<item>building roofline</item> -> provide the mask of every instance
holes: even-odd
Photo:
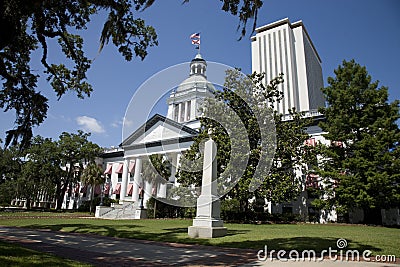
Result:
[[[124,152],[121,150],[117,151],[109,152],[104,152],[99,156],[104,159],[105,158],[109,158],[122,157],[124,156]]]
[[[255,30],[256,34],[260,33],[273,28],[286,24],[288,24],[290,28],[294,28],[299,27],[301,26],[307,37],[318,59],[321,64],[322,62],[322,61],[320,57],[306,28],[304,25],[302,20],[297,21],[293,23],[292,24],[288,18],[284,18],[284,19],[279,20],[257,28]],[[256,41],[256,35],[255,35],[251,37],[251,41]]]
[[[142,125],[122,142],[119,146],[122,147],[127,146],[133,140],[135,140],[158,122],[161,121],[172,126],[180,129],[192,135],[197,135],[198,133],[197,131],[189,127],[177,122],[163,116],[159,114],[156,114],[152,117]]]
[[[268,24],[263,26],[261,26],[255,29],[256,33],[259,33],[282,25],[287,24],[291,25],[290,20],[288,18],[284,18],[284,19],[279,20]]]
[[[300,20],[291,24],[291,27],[294,28],[301,26],[307,37],[320,63],[322,63],[322,61],[316,49],[316,48],[313,43],[312,39],[311,39],[309,34],[302,20]]]

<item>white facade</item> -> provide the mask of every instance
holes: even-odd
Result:
[[[252,72],[265,73],[265,79],[264,84],[268,84],[273,79],[284,73],[284,82],[278,86],[284,97],[279,103],[275,102],[274,105],[275,110],[284,115],[283,120],[292,120],[288,110],[294,108],[298,111],[305,112],[305,116],[314,118],[315,125],[308,127],[307,132],[311,137],[305,143],[310,146],[314,146],[318,143],[329,144],[330,142],[324,138],[321,128],[317,126],[318,120],[322,118],[317,108],[325,106],[325,101],[321,90],[323,83],[321,60],[314,46],[302,21],[292,23],[287,18],[256,28],[256,35],[251,38],[252,64]],[[305,219],[314,212],[305,190],[309,187],[316,187],[323,186],[318,176],[313,174],[309,166],[297,166],[296,170],[296,174],[303,183],[303,191],[297,199],[291,202],[276,204],[272,203],[267,200],[267,210],[271,213],[283,213],[289,209],[293,214],[298,214]],[[320,214],[320,222],[332,221],[336,220],[336,213],[328,212],[325,214]]]
[[[207,63],[198,53],[191,63],[189,69],[189,77],[173,90],[167,100],[168,110],[167,117],[156,114],[123,141],[118,151],[104,154],[104,167],[108,180],[110,190],[108,195],[115,199],[119,199],[121,204],[128,203],[133,203],[133,210],[139,208],[140,203],[146,206],[146,202],[153,196],[166,199],[168,188],[178,186],[175,175],[179,166],[180,159],[183,151],[189,149],[200,125],[198,118],[201,114],[201,107],[205,98],[212,95],[213,85],[207,81],[206,73]],[[142,169],[143,159],[152,154],[160,154],[171,162],[171,175],[167,181],[152,181],[143,175]],[[107,207],[98,212],[100,218],[110,212]],[[126,209],[118,213],[124,213],[136,218],[135,214]]]
[[[323,87],[323,82],[321,60],[301,20],[292,24],[287,18],[255,29],[257,34],[251,38],[252,64],[252,71],[259,73],[265,72],[265,84],[267,84],[281,73],[284,73],[284,83],[279,85],[279,90],[284,93],[284,99],[279,103],[275,103],[276,110],[283,114],[288,114],[288,109],[295,107],[297,111],[314,112],[325,103],[323,95],[320,89]]]

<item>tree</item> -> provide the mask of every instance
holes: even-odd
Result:
[[[12,110],[16,111],[15,128],[7,131],[5,145],[18,145],[22,149],[27,148],[33,135],[32,127],[39,125],[43,122],[47,115],[48,105],[48,99],[37,87],[39,74],[31,69],[31,52],[39,48],[42,53],[41,60],[46,78],[50,83],[59,99],[68,91],[74,91],[80,99],[90,95],[93,89],[87,79],[86,74],[92,63],[86,56],[83,49],[84,40],[80,34],[85,30],[91,18],[104,9],[108,14],[101,33],[99,51],[111,41],[126,60],[132,60],[134,55],[139,57],[143,60],[146,56],[148,48],[158,44],[157,35],[153,27],[146,25],[143,19],[135,17],[133,10],[138,11],[148,8],[156,1],[152,0],[89,0],[43,1],[0,0],[0,77],[3,83],[0,93],[0,107],[6,111]],[[242,26],[242,37],[246,32],[246,24],[249,19],[254,18],[253,30],[254,32],[258,9],[262,6],[262,0],[221,0],[223,10],[239,17],[240,23],[238,27]],[[66,63],[51,62],[48,57],[50,47],[49,43],[56,39],[65,58],[70,61]],[[183,0],[184,4],[190,0]]]
[[[343,62],[334,72],[336,76],[328,78],[329,86],[323,89],[328,106],[319,110],[327,120],[319,125],[326,133],[325,138],[331,141],[331,146],[321,146],[321,152],[325,159],[321,163],[320,175],[325,178],[325,194],[329,198],[320,202],[321,206],[330,207],[336,207],[339,212],[345,213],[354,208],[360,208],[364,210],[364,216],[370,222],[379,223],[380,213],[380,208],[398,207],[400,203],[400,174],[399,149],[400,132],[397,123],[399,116],[399,100],[388,104],[388,88],[379,86],[378,81],[373,82],[365,67],[361,66],[353,60]]]
[[[100,147],[92,142],[88,141],[89,133],[84,133],[83,131],[79,130],[77,134],[63,132],[60,136],[57,144],[60,150],[61,155],[60,156],[62,166],[65,166],[65,175],[59,176],[55,183],[56,187],[57,209],[60,209],[66,192],[69,187],[71,188],[79,179],[79,176],[83,169],[84,163],[89,163],[94,161],[96,156],[100,155],[102,151]],[[77,171],[78,175],[75,175]]]
[[[279,90],[278,85],[283,82],[283,76],[281,75],[274,79],[267,85],[263,84],[265,74],[255,74],[245,77],[237,70],[231,70],[227,73],[223,89],[214,92],[218,103],[211,100],[206,101],[205,110],[206,118],[200,118],[201,124],[200,134],[196,137],[192,146],[184,155],[178,181],[184,185],[188,186],[192,184],[199,186],[201,181],[201,172],[193,173],[184,170],[196,169],[202,169],[197,166],[190,166],[194,159],[201,159],[202,155],[199,151],[203,141],[207,136],[208,129],[212,129],[212,138],[217,144],[218,177],[222,176],[220,187],[226,187],[223,181],[238,182],[226,196],[239,201],[241,210],[245,215],[250,208],[249,200],[253,198],[260,199],[266,198],[274,203],[291,200],[297,196],[301,189],[301,182],[296,175],[295,170],[306,163],[309,158],[309,150],[303,143],[309,137],[305,131],[311,120],[303,118],[303,114],[297,113],[294,109],[290,110],[292,117],[291,121],[284,121],[282,116],[273,110],[274,103],[281,101],[284,94]],[[265,167],[271,166],[271,170],[263,169],[259,177],[255,177],[256,169],[263,159],[268,157]],[[250,190],[254,185],[254,180],[261,185],[256,191]],[[243,166],[239,159],[249,158]],[[242,122],[244,126],[244,131],[237,130]],[[232,151],[233,147],[246,148],[236,150],[234,154]],[[194,162],[201,165],[202,159]],[[240,164],[229,164],[231,160]],[[235,116],[234,112],[239,119],[231,119]],[[276,126],[276,137],[273,133]],[[273,151],[276,145],[275,158]],[[268,130],[272,133],[265,135]],[[236,134],[233,139],[232,133]],[[218,120],[208,118],[218,118]],[[270,151],[266,155],[265,151]]]
[[[21,161],[21,154],[16,147],[14,147],[2,148],[0,145],[0,184],[1,184],[7,181],[11,181],[17,179],[18,175],[20,171],[22,162]],[[2,140],[0,138],[0,144],[2,144]]]
[[[15,182],[19,176],[21,171],[21,167],[22,163],[21,156],[18,150],[14,147],[2,148],[0,145],[0,205],[8,205],[11,203],[12,199],[16,197],[16,191]],[[1,138],[0,140],[0,144],[2,144]]]
[[[25,156],[25,160],[22,166],[21,174],[17,181],[18,181],[21,197],[26,198],[27,203],[27,207],[29,207],[31,201],[45,200],[48,201],[53,200],[55,195],[55,182],[61,177],[65,175],[64,171],[61,168],[61,154],[57,143],[50,138],[44,138],[40,136],[35,136],[31,142],[32,143],[30,147],[24,151]]]
[[[104,177],[102,168],[98,166],[95,162],[90,162],[83,171],[81,178],[81,181],[86,185],[90,185],[91,187],[91,196],[90,213],[92,213],[94,195],[95,191],[95,187],[98,185],[104,184],[105,180],[105,177]]]

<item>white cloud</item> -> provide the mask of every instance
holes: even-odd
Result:
[[[123,126],[128,127],[132,125],[133,123],[133,122],[127,119],[122,119],[120,120],[116,120],[112,123],[111,124],[112,127],[116,128],[123,127]]]
[[[115,121],[111,123],[111,126],[115,128],[118,128],[122,126],[123,124],[122,120],[115,120]]]
[[[78,125],[82,126],[82,129],[88,132],[95,133],[104,133],[105,131],[105,130],[99,121],[94,118],[93,118],[86,116],[81,116],[76,118],[76,121]]]

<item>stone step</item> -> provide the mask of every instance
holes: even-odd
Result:
[[[108,212],[99,218],[108,219],[135,219],[136,209],[137,211],[138,207],[137,203],[129,202],[128,203],[120,204],[115,204],[112,210]]]

